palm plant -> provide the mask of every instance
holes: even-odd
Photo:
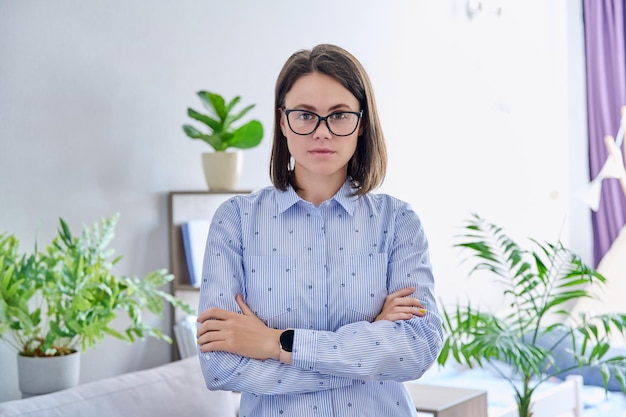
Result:
[[[507,380],[514,390],[520,417],[532,417],[531,402],[534,391],[552,376],[558,376],[590,366],[600,368],[605,389],[612,375],[616,378],[623,392],[625,388],[626,356],[608,356],[611,335],[626,334],[626,314],[582,315],[574,317],[568,312],[567,305],[581,298],[590,297],[589,285],[603,285],[607,280],[593,268],[584,264],[580,257],[559,243],[555,244],[543,243],[530,239],[535,251],[523,249],[500,228],[475,214],[465,224],[465,231],[454,246],[471,253],[467,260],[475,261],[469,276],[479,271],[487,271],[495,276],[510,309],[500,315],[486,312],[470,305],[462,306],[458,305],[450,310],[443,309],[444,328],[447,338],[438,360],[440,366],[452,359],[459,363],[474,367],[489,368]],[[563,367],[553,355],[553,350],[564,343],[571,354],[571,362]],[[542,346],[541,340],[549,339],[551,343]],[[505,371],[512,366],[514,375]]]

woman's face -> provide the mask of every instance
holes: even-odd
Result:
[[[355,152],[360,131],[360,123],[353,133],[348,136],[336,136],[328,128],[327,124],[323,120],[313,132],[307,135],[298,135],[290,129],[285,111],[283,111],[280,124],[283,135],[287,138],[288,149],[295,161],[294,167],[296,179],[300,184],[312,180],[334,179],[344,181],[347,175],[347,164]],[[284,101],[286,110],[296,109],[309,111],[323,117],[336,112],[357,112],[361,110],[357,99],[342,85],[332,77],[319,73],[311,73],[298,79],[287,93]],[[305,119],[310,118],[309,114],[304,113],[301,117]]]

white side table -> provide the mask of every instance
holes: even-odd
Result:
[[[479,390],[445,386],[440,386],[417,383],[405,383],[406,386],[414,402],[417,411],[432,414],[436,417],[488,417],[487,404],[487,392],[483,390]]]

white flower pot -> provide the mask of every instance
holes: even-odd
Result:
[[[241,173],[243,162],[243,155],[241,151],[225,152],[202,153],[202,163],[207,184],[210,191],[228,191],[235,190]]]
[[[17,355],[18,365],[18,376],[19,388],[22,394],[22,398],[26,398],[38,395],[50,393],[72,387],[78,385],[80,373],[80,351],[69,355],[50,357],[29,357]]]

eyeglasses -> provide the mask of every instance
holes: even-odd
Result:
[[[359,121],[363,114],[363,110],[358,112],[346,111],[342,111],[334,112],[326,116],[321,116],[313,112],[307,110],[291,109],[284,109],[288,124],[293,133],[300,135],[308,135],[313,133],[319,126],[322,121],[325,121],[328,128],[331,133],[336,136],[348,136],[355,132]]]

